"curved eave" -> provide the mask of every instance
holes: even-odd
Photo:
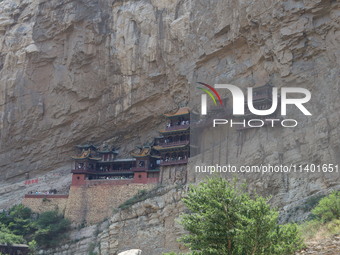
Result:
[[[172,150],[177,149],[183,149],[189,146],[187,145],[189,144],[185,144],[185,145],[174,146],[170,147],[154,146],[154,149],[158,151]]]

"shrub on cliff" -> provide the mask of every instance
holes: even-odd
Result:
[[[241,188],[237,188],[235,183],[231,183],[221,178],[214,178],[195,186],[191,186],[187,196],[182,200],[189,210],[189,212],[182,215],[181,223],[189,233],[180,239],[193,252],[190,254],[218,255],[222,254],[231,255],[245,255],[280,254],[285,255],[292,254],[302,247],[302,241],[297,230],[297,226],[293,224],[285,225],[278,225],[278,212],[270,208],[265,198],[258,196],[252,198]]]
[[[37,230],[34,235],[34,239],[37,243],[39,247],[52,247],[56,246],[66,237],[66,233],[70,226],[70,221],[66,219],[56,211],[50,211],[39,214],[39,217],[35,223]]]
[[[0,244],[4,244],[7,245],[12,244],[16,244],[25,243],[25,241],[23,237],[19,235],[17,235],[11,232],[12,231],[5,226],[6,225],[0,224]]]

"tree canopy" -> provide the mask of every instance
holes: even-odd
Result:
[[[187,196],[182,200],[189,211],[182,215],[181,223],[188,232],[180,239],[185,245],[189,247],[193,254],[216,255],[245,255],[280,254],[285,255],[292,254],[302,246],[302,242],[295,224],[283,225],[278,225],[278,212],[270,208],[266,198],[258,196],[251,197],[243,188],[237,187],[236,182],[231,183],[224,179],[220,178],[212,178],[196,186],[191,186]]]
[[[0,244],[10,244],[29,243],[33,241],[40,247],[49,247],[57,245],[64,238],[66,233],[70,226],[70,222],[56,211],[50,211],[39,214],[33,213],[32,210],[22,205],[16,205],[6,211],[0,212]]]

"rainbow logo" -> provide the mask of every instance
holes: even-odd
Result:
[[[197,82],[197,83],[202,85],[208,88],[208,89],[203,88],[199,87],[196,88],[199,89],[207,93],[212,99],[215,105],[217,105],[217,102],[215,96],[212,94],[214,93],[218,99],[219,102],[222,107],[223,105],[223,103],[220,96],[216,90],[211,86],[205,83],[199,82]],[[209,88],[210,90],[210,91],[208,90]]]

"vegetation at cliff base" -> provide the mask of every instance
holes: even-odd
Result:
[[[34,238],[39,246],[54,247],[59,244],[62,239],[66,238],[66,233],[70,226],[70,222],[57,212],[55,211],[50,211],[40,214],[35,223],[37,230],[34,234]]]
[[[319,220],[324,223],[329,222],[335,219],[340,219],[340,191],[336,192],[333,192],[328,196],[321,199],[317,206],[311,211],[312,215]]]
[[[328,196],[321,199],[317,205],[312,209],[308,220],[300,225],[299,227],[303,237],[306,240],[324,238],[334,235],[340,235],[340,191],[335,191]]]
[[[188,233],[179,240],[192,250],[190,254],[196,255],[200,254],[205,255],[245,255],[249,254],[256,255],[269,254],[273,255],[278,254],[286,255],[291,254],[302,248],[303,244],[296,224],[278,225],[278,212],[270,208],[266,198],[258,196],[252,197],[241,187],[237,187],[236,182],[231,183],[224,179],[220,178],[212,178],[196,186],[191,186],[187,196],[182,200],[188,209],[188,212],[182,215],[181,223]]]
[[[57,245],[65,236],[65,232],[70,228],[70,222],[57,212],[55,211],[50,211],[39,214],[34,213],[28,208],[21,205],[17,205],[6,211],[0,212],[0,244],[10,244],[27,243],[32,247],[36,248],[36,246],[43,247],[51,247]]]

